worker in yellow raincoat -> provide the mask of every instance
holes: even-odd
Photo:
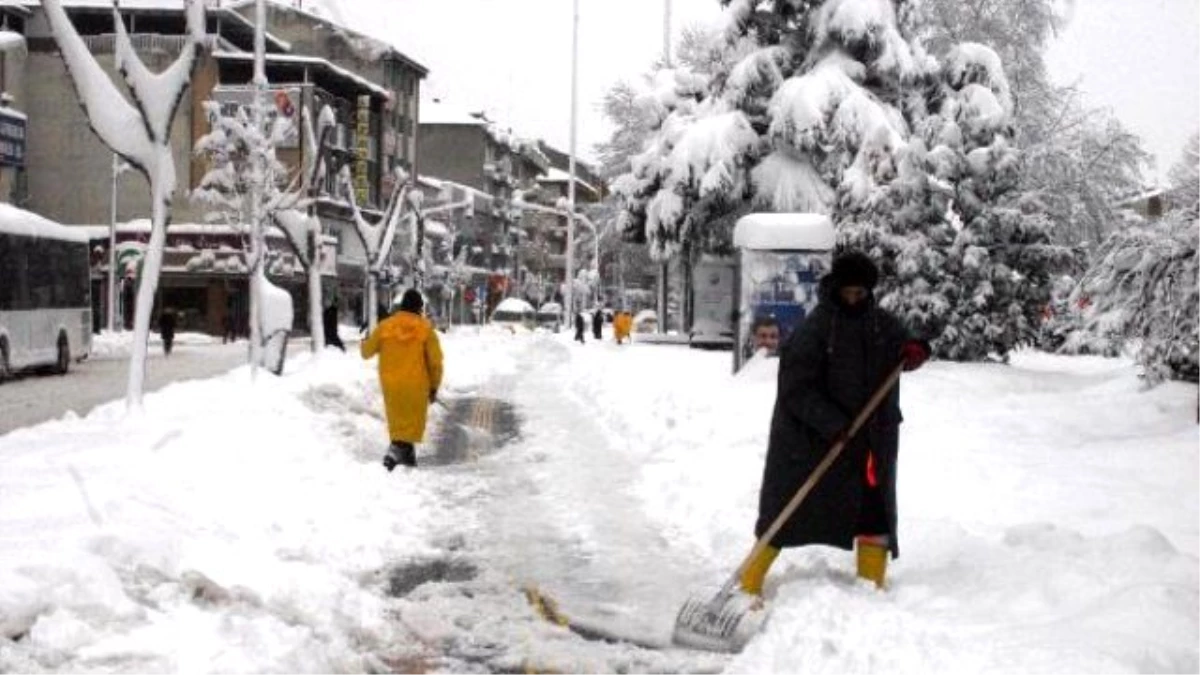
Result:
[[[443,356],[437,335],[431,324],[423,315],[424,302],[420,293],[413,288],[403,294],[398,311],[379,323],[360,347],[362,358],[367,360],[379,354],[379,376],[385,405],[391,445],[382,462],[389,472],[398,464],[416,467],[415,444],[424,440],[428,406],[436,401],[443,374]]]
[[[632,318],[627,311],[619,311],[614,319],[614,334],[618,344],[623,344],[624,340],[629,339],[632,326]]]

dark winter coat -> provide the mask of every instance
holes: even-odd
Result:
[[[575,334],[575,339],[579,341],[583,341],[586,328],[586,322],[582,313],[576,313],[574,322],[576,335]]]
[[[902,345],[910,336],[897,319],[868,300],[866,309],[854,314],[834,301],[831,284],[824,284],[821,302],[784,344],[781,354],[777,394],[761,491],[756,536],[761,536],[827,454],[835,437],[847,428],[878,387],[899,363]],[[883,510],[881,520],[887,525],[892,556],[897,556],[896,470],[899,426],[902,420],[898,384],[810,493],[772,542],[777,548],[823,543],[852,551],[854,537],[859,533],[864,503],[867,451],[873,450]]]
[[[604,317],[602,312],[598,310],[592,317],[592,325],[593,335],[596,340],[602,340],[602,332],[604,321]]]
[[[344,344],[341,340],[338,330],[338,309],[336,305],[332,304],[325,308],[322,314],[322,321],[324,341],[327,346],[337,347],[345,352]]]
[[[176,319],[175,314],[171,311],[164,311],[160,316],[159,322],[160,332],[164,340],[168,340],[173,339],[176,331]]]

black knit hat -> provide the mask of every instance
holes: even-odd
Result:
[[[833,263],[831,275],[835,289],[857,286],[863,287],[868,290],[873,290],[877,284],[879,276],[878,268],[870,258],[861,252],[853,251],[840,255]]]
[[[408,289],[403,294],[399,308],[400,310],[416,314],[422,313],[424,305],[424,301],[420,292],[415,289]]]

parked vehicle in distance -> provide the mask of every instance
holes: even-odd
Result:
[[[491,324],[506,327],[515,332],[518,327],[530,331],[535,328],[537,312],[531,304],[519,298],[507,298],[497,305],[491,316]]]
[[[557,333],[561,331],[562,325],[562,306],[558,303],[550,302],[544,304],[537,310],[536,317],[537,326]]]

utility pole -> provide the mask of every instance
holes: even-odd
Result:
[[[668,293],[670,265],[669,260],[665,260],[660,263],[658,273],[657,302],[657,331],[661,334],[666,334],[667,328]],[[671,6],[672,0],[664,0],[663,35],[663,62],[665,68],[672,68],[671,41]]]
[[[564,296],[566,308],[566,321],[574,322],[574,255],[576,192],[576,156],[577,134],[578,80],[579,4],[579,0],[573,0],[571,85],[570,139],[567,232],[566,257],[566,286]]]

